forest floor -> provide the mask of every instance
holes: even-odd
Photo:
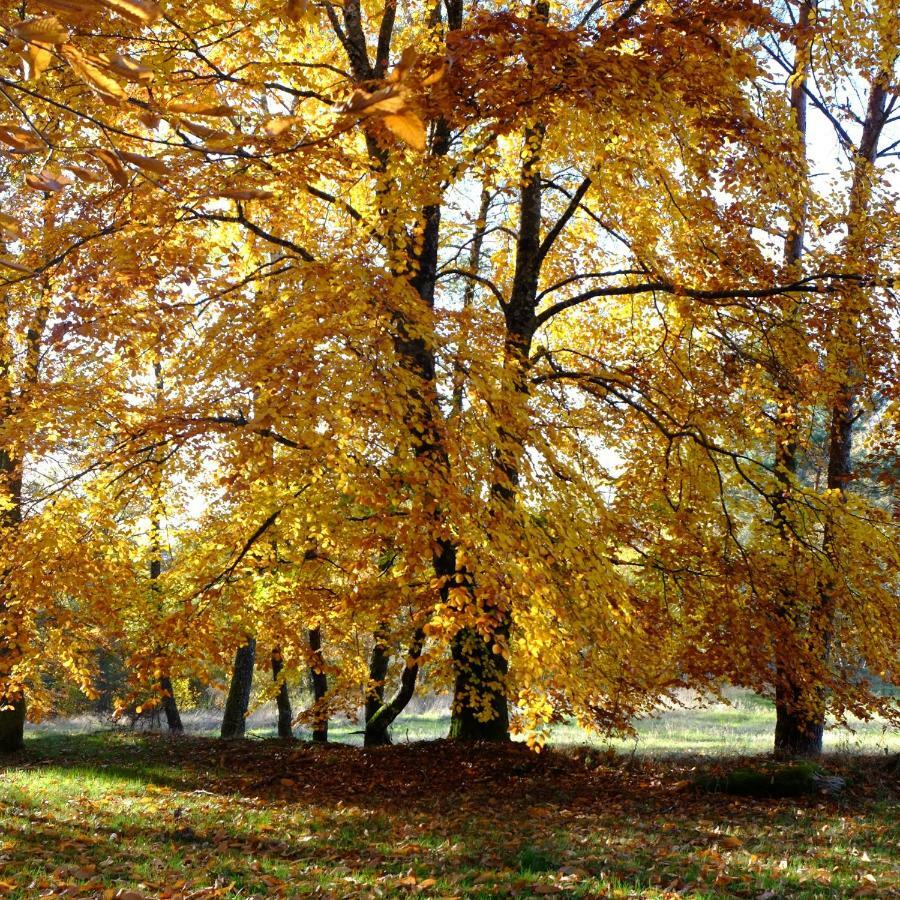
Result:
[[[826,755],[822,767],[847,779],[843,792],[776,800],[707,793],[696,784],[701,776],[768,764],[765,757],[653,756],[575,747],[535,754],[521,744],[478,749],[438,740],[365,751],[347,746],[256,740],[226,743],[206,737],[180,738],[110,732],[99,734],[30,736],[25,752],[0,763],[0,893],[25,898],[48,896],[119,898],[182,897],[541,897],[814,897],[897,896],[900,842],[900,791],[896,758],[873,754]]]

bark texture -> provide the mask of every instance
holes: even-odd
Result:
[[[177,704],[174,694],[171,680],[168,676],[164,676],[160,681],[160,689],[162,693],[162,705],[166,720],[169,733],[174,735],[178,734],[182,734],[184,730]]]
[[[419,667],[419,658],[422,652],[424,641],[424,632],[419,628],[415,633],[400,680],[400,686],[394,697],[388,703],[384,702],[383,681],[387,674],[389,655],[383,643],[379,649],[377,642],[373,654],[370,675],[381,673],[381,688],[366,705],[366,725],[364,735],[364,745],[368,747],[391,744],[390,727],[398,716],[408,704],[414,693]]]
[[[256,639],[248,638],[247,642],[237,650],[233,665],[232,675],[221,728],[221,738],[232,739],[242,738],[245,734],[246,716],[249,706],[256,652]]]
[[[328,690],[328,683],[323,654],[321,648],[321,629],[317,627],[309,630],[308,638],[314,661],[310,668],[310,677],[313,694],[314,704],[319,708]],[[317,715],[314,721],[312,738],[314,742],[326,743],[328,739],[328,716],[326,711]]]

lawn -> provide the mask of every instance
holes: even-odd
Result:
[[[828,755],[823,767],[848,779],[839,796],[818,794],[787,800],[755,799],[707,793],[697,785],[698,777],[765,762],[763,758],[659,756],[577,746],[535,755],[519,743],[502,748],[462,748],[440,740],[366,751],[343,745],[321,746],[261,739],[230,743],[194,736],[173,740],[151,735],[109,732],[98,734],[31,734],[24,754],[0,766],[0,891],[18,897],[272,897],[491,897],[495,896],[628,897],[818,897],[889,896],[900,889],[897,874],[900,826],[896,761],[883,754]]]
[[[583,745],[641,755],[689,754],[715,757],[764,753],[771,749],[775,723],[774,705],[771,701],[744,689],[726,689],[724,701],[712,700],[704,704],[695,695],[685,692],[681,697],[683,704],[661,708],[654,716],[634,722],[636,734],[629,738],[607,738],[582,730],[573,724],[556,726],[552,733],[552,745],[558,748]],[[830,728],[825,735],[825,750],[835,753],[873,753],[900,752],[900,732],[879,720],[867,721],[853,720],[851,728]],[[395,743],[436,740],[448,736],[450,720],[446,697],[415,697],[408,709],[395,723],[393,738]],[[60,720],[27,727],[31,735],[89,733],[97,730],[101,723],[95,718],[81,717],[74,720]],[[248,721],[248,733],[255,738],[275,738],[277,714],[273,701],[255,707]],[[188,733],[210,737],[218,735],[222,712],[208,710],[182,713]],[[332,719],[329,734],[332,741],[358,746],[363,742],[359,723]],[[311,732],[300,727],[294,730],[298,737],[310,740]],[[302,708],[307,699],[295,697],[295,708]]]

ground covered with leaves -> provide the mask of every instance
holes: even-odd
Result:
[[[883,756],[826,757],[824,768],[847,779],[845,789],[835,797],[819,793],[781,800],[711,794],[700,785],[739,767],[765,767],[763,759],[648,758],[587,749],[536,754],[521,746],[469,748],[438,741],[365,751],[353,747],[251,740],[226,744],[214,739],[107,734],[35,737],[24,754],[0,766],[0,892],[17,897],[57,896],[102,898],[299,896],[344,897],[420,896],[431,897],[555,896],[612,897],[819,897],[890,896],[899,891],[900,813],[897,767]]]

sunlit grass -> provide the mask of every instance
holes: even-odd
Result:
[[[102,735],[30,735],[25,756],[0,771],[0,892],[25,899],[64,890],[73,897],[112,897],[127,888],[145,897],[184,896],[203,889],[224,897],[271,896],[377,897],[410,895],[467,897],[536,896],[687,897],[758,896],[769,891],[778,897],[890,896],[896,888],[897,800],[882,756],[826,757],[825,767],[836,766],[851,782],[845,797],[771,801],[704,794],[684,785],[722,761],[578,751],[576,759],[505,750],[509,761],[497,763],[495,751],[470,757],[441,745],[358,754],[352,749],[257,741],[234,744],[107,733]],[[672,733],[689,736],[690,729],[676,717]],[[661,730],[652,746],[667,747]],[[728,766],[754,764],[731,757]]]
[[[746,691],[733,689],[725,693],[729,702],[714,701],[702,707],[694,697],[686,699],[687,705],[661,709],[652,717],[634,722],[636,736],[609,738],[586,731],[574,725],[559,725],[552,730],[550,745],[561,747],[584,744],[603,748],[610,747],[618,752],[655,755],[692,754],[715,756],[763,753],[771,750],[775,723],[773,702]],[[879,720],[852,720],[852,729],[832,728],[826,731],[825,747],[828,752],[857,753],[900,752],[900,732]],[[414,711],[403,714],[396,721],[392,734],[395,744],[445,738],[449,731],[449,714],[446,701],[431,698],[412,706]],[[96,720],[81,718],[77,720],[65,720],[29,727],[29,735],[56,733],[86,734],[109,727]],[[248,721],[247,735],[256,738],[271,738],[277,736],[275,704],[265,704],[253,711]],[[183,717],[189,733],[206,736],[217,736],[222,713],[211,710],[185,713]],[[329,732],[330,741],[358,746],[362,744],[361,723],[333,719]],[[311,732],[301,726],[294,729],[296,737],[311,740]]]

